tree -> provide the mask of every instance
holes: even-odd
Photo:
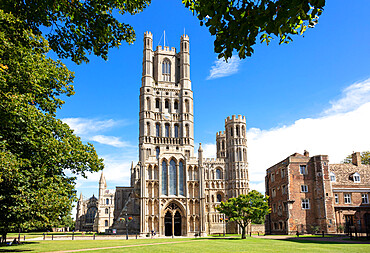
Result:
[[[98,158],[94,148],[91,144],[84,145],[79,137],[75,136],[67,124],[55,118],[55,114],[64,102],[60,97],[61,95],[70,96],[74,93],[72,84],[73,74],[59,61],[55,61],[46,57],[49,47],[47,41],[40,35],[34,34],[25,22],[16,18],[11,14],[0,10],[0,214],[0,231],[5,238],[7,231],[20,229],[24,230],[53,225],[70,213],[72,202],[77,199],[74,187],[77,174],[84,176],[86,172],[100,171],[103,167],[102,160]]]
[[[370,151],[364,151],[362,152],[361,153],[361,164],[370,165]],[[348,155],[344,160],[343,162],[342,160],[342,163],[346,163],[347,164],[352,163],[352,155]]]
[[[27,1],[10,0],[0,2],[0,8],[26,22],[27,26],[37,35],[41,35],[41,27],[47,27],[43,31],[53,51],[57,53],[60,58],[71,58],[75,63],[88,62],[87,55],[92,53],[107,60],[108,48],[117,47],[124,41],[130,44],[135,40],[135,30],[128,24],[122,23],[117,19],[116,10],[121,14],[129,14],[133,15],[140,12],[150,4],[152,0],[97,0],[75,1],[57,0]],[[257,40],[269,44],[273,37],[279,38],[279,44],[288,43],[293,40],[291,36],[298,34],[302,35],[308,27],[314,27],[325,6],[325,0],[182,0],[183,4],[197,16],[201,25],[205,24],[209,29],[210,33],[215,36],[214,49],[219,58],[230,59],[235,49],[241,59],[252,55],[254,46]]]
[[[231,198],[225,202],[221,202],[221,203],[216,209],[220,212],[226,215],[229,219],[229,221],[235,221],[242,229],[242,239],[246,239],[246,227],[252,222],[250,221],[261,219],[270,212],[267,200],[269,198],[264,196],[256,190],[253,190],[246,195],[240,195],[236,198]]]
[[[288,43],[293,40],[291,36],[298,34],[302,35],[307,29],[316,25],[325,5],[325,0],[183,0],[184,4],[188,8],[198,17],[201,25],[205,24],[208,27],[211,34],[216,36],[214,43],[214,51],[219,54],[217,58],[225,58],[226,60],[232,56],[235,49],[238,53],[241,60],[247,56],[251,56],[254,51],[253,47],[258,39],[268,45],[273,38],[272,36],[279,38],[279,44]]]

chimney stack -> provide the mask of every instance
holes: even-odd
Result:
[[[352,161],[353,165],[359,166],[360,164],[361,166],[361,157],[360,152],[353,152],[352,157]]]
[[[304,156],[309,157],[309,152],[306,150],[304,150]]]

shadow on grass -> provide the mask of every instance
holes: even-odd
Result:
[[[314,239],[316,237],[307,237],[307,239],[298,238],[278,239],[272,239],[275,240],[288,241],[297,243],[314,244],[312,243],[319,244],[370,244],[370,241],[352,240],[346,240],[346,238],[334,240],[330,240],[330,238],[326,238]]]
[[[21,245],[15,245],[9,246],[5,244],[0,244],[0,252],[23,252],[32,251],[29,249],[18,249],[15,247],[20,247],[22,245],[26,245],[39,244],[39,242],[22,242]]]

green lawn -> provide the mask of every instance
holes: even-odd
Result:
[[[305,240],[278,240],[254,238],[248,238],[244,240],[236,238],[229,239],[207,238],[200,238],[196,239],[186,238],[181,239],[143,239],[137,240],[133,239],[129,240],[91,240],[45,241],[29,242],[23,245],[11,246],[6,246],[0,247],[0,252],[42,252],[68,250],[90,248],[99,248],[129,245],[143,245],[143,246],[109,249],[99,249],[93,252],[176,252],[213,252],[283,252],[352,252],[370,252],[370,244],[350,244],[344,241],[339,243],[325,242],[316,242]],[[154,243],[163,243],[166,242],[175,242],[177,243],[150,245],[144,245]]]
[[[69,235],[67,236],[72,236],[73,232],[29,232],[25,233],[21,233],[21,241],[23,241],[25,235],[27,239],[41,237],[43,237],[43,233],[44,233],[48,236],[46,237],[51,237],[51,235],[60,236]],[[77,236],[93,236],[93,233],[87,233],[75,232],[74,235]],[[7,236],[8,240],[10,238],[18,238],[18,233],[8,233]],[[101,236],[100,234],[99,236]]]

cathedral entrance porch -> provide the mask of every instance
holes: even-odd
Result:
[[[170,203],[164,211],[164,229],[163,234],[166,236],[182,236],[184,235],[183,230],[183,216],[181,210],[175,203]]]

